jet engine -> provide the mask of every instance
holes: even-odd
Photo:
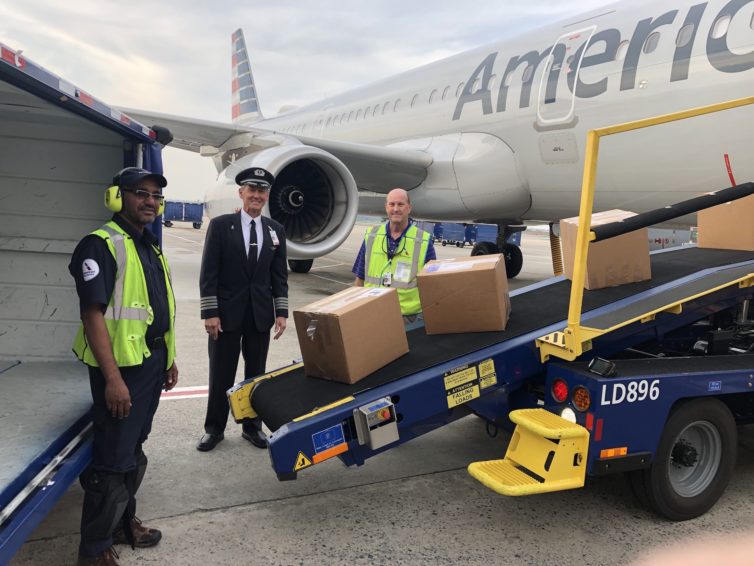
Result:
[[[313,259],[330,253],[343,243],[350,233],[356,220],[358,205],[358,194],[355,181],[347,167],[338,159],[328,152],[310,146],[289,144],[272,147],[246,155],[237,159],[219,175],[217,185],[207,196],[207,213],[211,217],[230,212],[242,205],[234,178],[241,170],[251,167],[263,167],[275,176],[275,181],[270,191],[267,214],[284,226],[288,242],[287,252],[289,259],[298,260]]]

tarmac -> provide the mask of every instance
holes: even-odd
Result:
[[[295,482],[279,482],[271,469],[268,454],[242,439],[239,425],[229,421],[225,439],[213,452],[201,453],[194,448],[201,435],[206,398],[189,396],[162,401],[145,448],[150,464],[138,497],[137,513],[146,525],[160,527],[164,536],[159,545],[148,550],[119,546],[120,564],[255,565],[495,564],[508,565],[577,565],[628,564],[648,550],[707,535],[715,538],[754,530],[754,426],[741,429],[736,473],[722,498],[707,515],[682,523],[669,523],[641,507],[620,474],[589,481],[585,489],[519,498],[507,498],[491,492],[466,474],[466,466],[472,461],[502,458],[508,441],[506,433],[490,437],[481,418],[466,417],[367,461],[363,467],[346,468],[336,458],[301,472]],[[186,223],[164,229],[165,250],[171,265],[177,302],[178,386],[201,388],[207,384],[207,339],[199,315],[198,275],[205,228],[196,230]],[[13,566],[74,564],[76,560],[82,491],[77,484],[72,486],[11,562]],[[366,225],[361,221],[345,244],[329,255],[316,261],[310,274],[289,274],[291,310],[343,289],[354,281],[350,271]],[[515,288],[547,278],[552,272],[547,232],[536,231],[523,234],[524,269],[510,284]],[[267,370],[283,366],[300,356],[292,317],[283,338],[271,344]],[[439,258],[468,255],[469,248],[436,246]]]

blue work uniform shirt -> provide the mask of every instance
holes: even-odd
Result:
[[[387,245],[387,253],[389,258],[392,258],[400,248],[401,242],[407,231],[414,222],[409,219],[409,224],[397,239],[393,239],[390,230],[389,221],[385,224],[387,237],[386,239]],[[366,251],[365,242],[363,241],[352,269],[352,273],[359,279],[365,279],[365,255]],[[425,264],[430,261],[436,259],[436,254],[431,236],[430,238],[424,260]]]

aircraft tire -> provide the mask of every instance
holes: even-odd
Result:
[[[492,242],[477,242],[473,247],[471,252],[471,256],[490,255],[500,253],[500,252],[496,244]]]
[[[520,248],[514,244],[506,243],[503,248],[502,252],[505,258],[506,274],[509,279],[515,278],[521,271],[523,264],[523,255]]]
[[[308,273],[313,265],[313,259],[309,259],[307,260],[288,260],[288,265],[292,272],[297,273]]]

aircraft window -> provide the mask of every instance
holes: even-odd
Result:
[[[480,84],[480,80],[478,77],[473,83],[471,88],[471,92],[474,93],[476,93],[479,89]]]
[[[358,121],[361,117],[362,110],[360,109],[359,108],[356,114],[356,120]]]
[[[379,104],[375,104],[372,115],[374,117],[376,117],[380,108],[380,106]]]
[[[522,77],[522,83],[526,83],[530,82],[533,76],[534,71],[534,67],[532,65],[528,65],[525,70]]]
[[[694,33],[695,24],[688,24],[680,29],[677,36],[676,41],[676,47],[683,47],[687,45],[692,38]]]
[[[659,32],[654,32],[649,35],[645,41],[643,48],[643,52],[646,54],[652,53],[657,47],[659,42],[660,34]]]
[[[450,86],[446,86],[442,94],[442,100],[444,100],[448,97],[450,90]]]
[[[384,115],[387,111],[389,107],[390,103],[389,101],[387,102],[385,102],[382,109],[382,114]]]
[[[627,40],[623,40],[625,41],[620,42],[616,50],[615,59],[617,61],[621,61],[625,58],[630,42]]]
[[[729,28],[731,20],[731,15],[723,15],[714,22],[710,35],[713,39],[718,39],[724,36],[727,32]]]
[[[393,111],[396,112],[399,108],[401,100],[400,98],[396,100],[394,104]]]
[[[458,86],[455,94],[456,98],[460,97],[461,94],[465,85],[464,82],[460,82]]]
[[[419,95],[417,94],[415,94],[412,98],[410,105],[410,106],[412,109],[415,105],[418,99]]]
[[[437,98],[438,92],[435,88],[431,93],[429,99],[429,103],[432,104]]]
[[[496,76],[494,73],[493,76],[492,74],[488,83],[488,90],[490,90],[491,91],[494,87],[495,82],[497,77]]]

